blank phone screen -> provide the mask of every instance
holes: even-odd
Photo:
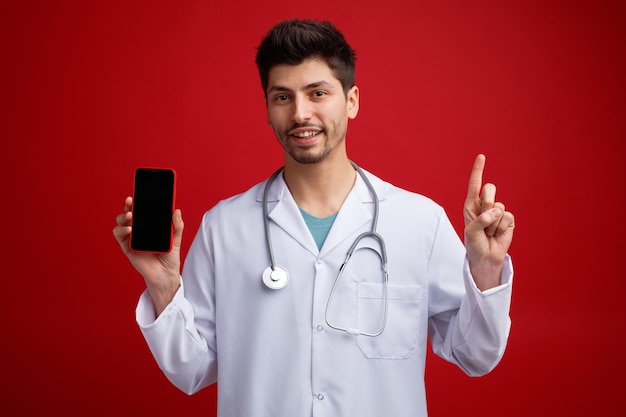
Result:
[[[138,168],[135,172],[133,206],[132,230],[131,239],[131,250],[140,251],[165,253],[171,251],[172,227],[172,213],[174,205],[175,175],[174,170],[168,169]]]

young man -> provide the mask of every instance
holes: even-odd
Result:
[[[437,354],[474,376],[487,373],[500,361],[508,338],[512,269],[507,253],[513,235],[514,219],[495,198],[495,186],[481,183],[485,157],[477,156],[470,178],[465,209],[465,248],[439,205],[424,197],[393,186],[351,164],[346,151],[347,122],[358,115],[360,90],[354,85],[354,52],[331,23],[294,20],[281,22],[269,31],[258,48],[257,63],[266,97],[268,120],[284,150],[284,168],[269,180],[220,203],[207,212],[191,246],[180,278],[180,246],[184,224],[179,210],[174,211],[174,250],[165,256],[129,252],[132,199],[127,197],[125,211],[119,215],[114,233],[124,252],[145,280],[148,287],[137,306],[137,321],[157,362],[172,383],[189,394],[218,381],[220,417],[279,416],[426,416],[424,376],[427,336]]]

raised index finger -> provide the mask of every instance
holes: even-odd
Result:
[[[479,154],[476,158],[471,172],[468,187],[467,200],[474,200],[479,198],[480,191],[482,186],[482,179],[486,158],[484,154]]]

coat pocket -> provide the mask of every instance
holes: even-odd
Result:
[[[414,286],[403,286],[387,284],[387,291],[388,308],[386,325],[382,334],[375,337],[360,335],[358,339],[358,346],[366,357],[374,359],[399,359],[408,358],[418,348],[421,313],[421,307],[424,297],[424,288],[418,285]],[[384,316],[384,290],[383,284],[364,283],[360,282],[358,288],[357,323],[359,329],[379,329]]]

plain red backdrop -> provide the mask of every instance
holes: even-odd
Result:
[[[266,177],[281,164],[281,152],[266,122],[262,93],[254,64],[255,47],[266,30],[279,19],[298,17],[329,19],[335,22],[358,52],[357,82],[361,90],[361,111],[347,134],[350,157],[367,169],[400,186],[430,196],[445,207],[458,231],[462,230],[462,205],[471,164],[478,151],[487,154],[486,181],[496,182],[499,197],[518,218],[512,253],[516,270],[510,344],[500,366],[483,378],[471,378],[429,353],[426,381],[431,416],[625,415],[621,378],[626,370],[623,349],[625,283],[619,259],[625,253],[623,211],[625,200],[624,140],[625,88],[625,13],[621,1],[399,1],[374,2],[321,0],[307,3],[278,1],[263,3],[248,1],[36,1],[4,2],[0,12],[2,94],[1,111],[3,225],[0,369],[2,373],[0,408],[2,415],[130,416],[215,415],[215,386],[190,397],[173,388],[155,364],[134,322],[134,308],[144,284],[121,253],[110,232],[125,196],[131,193],[133,168],[140,165],[172,166],[178,171],[178,207],[183,209],[186,226],[183,248],[186,252],[203,212],[221,199],[244,190]]]

